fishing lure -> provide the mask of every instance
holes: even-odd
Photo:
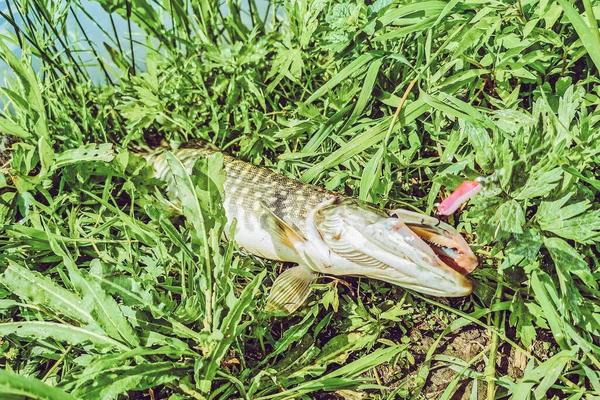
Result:
[[[437,210],[438,214],[447,216],[452,214],[463,204],[482,190],[483,186],[479,180],[473,181],[465,181],[447,198],[440,203]]]

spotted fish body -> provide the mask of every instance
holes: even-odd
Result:
[[[235,236],[236,242],[246,250],[261,257],[275,260],[298,263],[302,261],[297,252],[286,245],[277,241],[277,236],[268,231],[274,214],[290,226],[295,227],[301,235],[306,235],[306,219],[308,212],[325,201],[344,197],[342,195],[315,186],[302,183],[263,167],[259,167],[235,158],[227,154],[223,154],[223,163],[226,174],[224,185],[224,207],[229,224],[234,218],[237,220]],[[206,142],[200,142],[191,147],[183,147],[173,150],[173,154],[182,162],[189,174],[199,157],[204,157],[219,151]],[[174,182],[163,150],[151,153],[144,158],[155,167],[156,173],[154,177],[166,181],[172,191]]]
[[[223,153],[224,168],[226,172],[224,206],[228,222],[237,221],[234,239],[241,247],[258,256],[270,259],[298,263],[296,267],[289,268],[276,279],[267,302],[267,308],[290,313],[299,307],[309,295],[311,284],[319,274],[364,276],[385,281],[432,295],[453,297],[466,295],[472,291],[472,283],[464,276],[476,267],[477,259],[459,233],[450,226],[434,218],[404,210],[383,211],[371,204],[288,178],[269,169],[256,166]],[[190,174],[197,159],[220,151],[207,143],[202,142],[172,150],[173,155],[180,160]],[[145,154],[146,161],[155,168],[155,177],[165,181],[169,192],[175,192],[175,183],[163,149]]]

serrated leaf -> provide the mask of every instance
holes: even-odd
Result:
[[[555,189],[562,176],[563,171],[559,166],[548,171],[543,168],[538,169],[530,176],[522,189],[518,192],[514,198],[517,200],[523,200],[538,197],[545,197]]]
[[[500,229],[506,232],[515,233],[519,234],[523,233],[523,227],[525,224],[525,216],[519,203],[513,200],[503,203],[497,210],[493,220],[499,221]]]
[[[0,282],[10,289],[14,293],[21,298],[26,299],[30,302],[50,309],[60,314],[80,322],[87,324],[92,323],[93,319],[89,311],[85,309],[83,300],[73,292],[59,286],[47,277],[11,262],[0,278]]]
[[[48,239],[51,248],[58,256],[62,257],[64,263],[68,270],[71,282],[75,288],[83,298],[83,303],[90,308],[91,315],[101,328],[111,337],[117,340],[124,340],[134,347],[139,345],[139,340],[133,331],[133,329],[121,311],[115,300],[104,291],[98,282],[88,275],[87,271],[79,270],[76,265],[69,252],[63,248],[52,234],[48,232]],[[96,264],[99,264],[99,260],[95,259],[90,262],[90,268],[94,268]]]
[[[0,323],[0,335],[4,336],[13,334],[19,337],[26,338],[42,339],[51,338],[60,342],[65,342],[74,345],[84,344],[89,342],[98,348],[117,348],[121,350],[128,350],[128,348],[119,342],[112,339],[107,336],[82,328],[70,325],[66,325],[58,323],[42,321],[20,321],[22,322]]]
[[[559,211],[568,201],[572,197],[573,193],[569,193],[560,199],[553,201],[542,201],[539,206],[537,211],[536,216],[540,225],[545,223],[541,221],[551,221],[554,217]],[[579,213],[583,212],[590,207],[582,207]]]
[[[94,377],[93,382],[85,381],[78,381],[79,385],[72,393],[79,398],[94,399],[116,399],[120,394],[125,394],[129,391],[142,391],[150,388],[167,384],[176,380],[180,380],[184,376],[188,374],[190,370],[172,362],[157,362],[153,363],[145,363],[135,366],[125,366],[116,368],[112,368],[108,371],[103,371]]]
[[[551,256],[558,268],[560,268],[579,277],[587,286],[596,289],[598,285],[591,271],[590,267],[576,250],[565,241],[559,238],[551,237],[553,238],[544,238],[544,244],[549,251]]]
[[[4,396],[10,396],[9,398],[21,399],[50,400],[75,400],[75,397],[68,394],[59,388],[48,385],[35,378],[22,376],[2,369],[0,369],[0,397],[5,398]]]
[[[467,135],[468,139],[475,151],[475,159],[484,171],[488,171],[491,166],[494,159],[494,147],[487,131],[482,127],[476,126],[467,121],[464,124],[463,128]]]
[[[523,299],[518,294],[514,296],[510,306],[509,321],[510,325],[516,327],[517,336],[521,339],[524,345],[530,347],[537,335],[535,329],[533,317],[523,302]]]
[[[9,135],[13,135],[25,139],[31,137],[30,133],[22,127],[17,123],[8,118],[0,117],[0,132]]]
[[[542,243],[542,237],[539,230],[535,229],[527,229],[521,234],[515,234],[514,239],[509,242],[505,250],[505,259],[502,265],[502,268],[506,268],[518,265],[527,265],[534,261],[539,254]]]
[[[542,230],[552,232],[561,237],[585,244],[600,240],[600,209],[596,210],[588,211],[592,204],[587,200],[565,206],[564,205],[572,195],[567,195],[561,199],[551,202],[541,202],[536,215],[539,224]]]
[[[117,340],[123,340],[131,346],[134,347],[139,345],[139,339],[135,333],[131,325],[123,314],[119,306],[113,297],[108,295],[101,287],[99,283],[92,280],[86,271],[80,271],[79,277],[71,276],[72,281],[75,287],[86,297],[91,298],[92,308],[93,315],[100,326],[109,336]],[[98,260],[91,260],[93,262]]]
[[[589,286],[596,289],[597,285],[592,275],[589,267],[576,250],[563,240],[559,238],[554,237],[552,238],[544,238],[544,245],[548,250],[555,264],[558,277],[560,290],[562,294],[561,301],[565,302],[565,314],[570,313],[575,323],[579,323],[581,316],[581,306],[584,301],[583,297],[574,283],[571,274],[574,274],[579,277]]]

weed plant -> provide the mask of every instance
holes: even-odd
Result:
[[[95,17],[78,0],[5,0],[0,19],[10,29],[0,33],[0,58],[5,62],[0,131],[11,143],[12,161],[1,166],[0,182],[0,392],[3,398],[70,399],[165,398],[174,399],[400,398],[591,399],[600,397],[599,191],[600,137],[600,36],[597,24],[599,2],[590,0],[442,1],[391,1],[272,0],[266,8],[256,2],[175,0],[97,0],[109,17],[111,29],[94,23]],[[482,176],[495,178],[488,188],[448,221],[466,235],[482,264],[471,276],[477,285],[472,296],[456,300],[435,299],[374,280],[322,278],[305,307],[289,317],[274,317],[262,311],[269,288],[283,266],[241,252],[234,244],[219,241],[224,232],[222,159],[219,155],[198,162],[190,177],[174,159],[169,163],[177,179],[184,218],[178,218],[163,204],[164,186],[151,179],[151,169],[126,149],[130,146],[178,143],[200,137],[247,161],[271,167],[291,177],[365,199],[383,207],[401,207],[428,212],[464,180]],[[447,342],[472,330],[483,334],[468,360],[448,351]],[[443,387],[433,388],[432,377],[442,369],[454,371]],[[125,35],[115,28],[122,19],[127,23]]]

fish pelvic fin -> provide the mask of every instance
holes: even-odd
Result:
[[[281,274],[275,280],[268,297],[265,309],[268,312],[281,312],[286,314],[290,314],[297,310],[306,300],[310,294],[312,289],[311,286],[318,276],[318,275],[305,265],[301,264],[286,270]]]

